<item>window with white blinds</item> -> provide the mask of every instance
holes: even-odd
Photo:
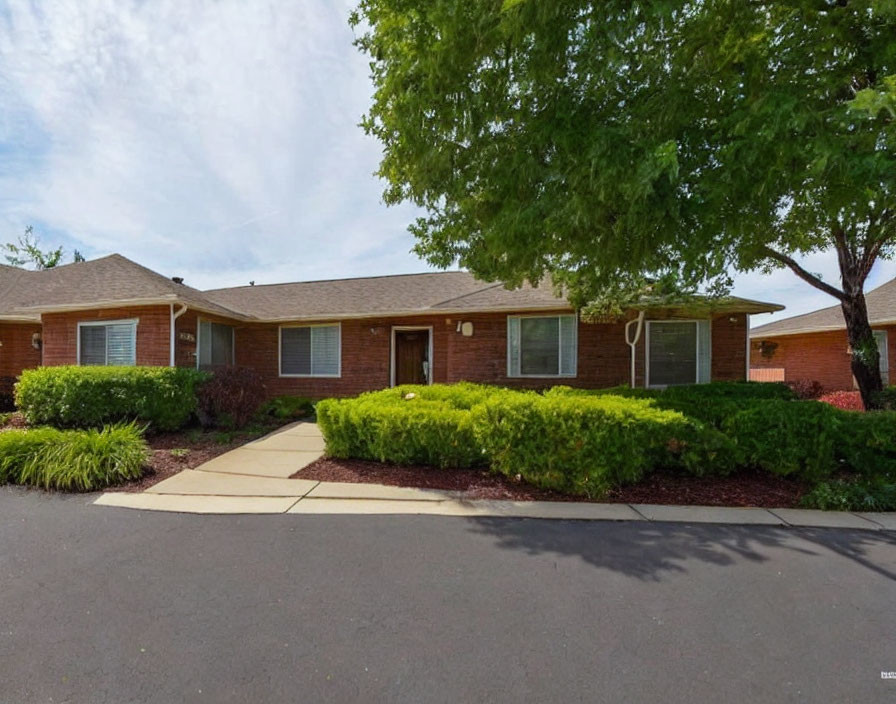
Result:
[[[78,323],[78,364],[85,366],[132,366],[136,364],[136,320],[92,322]]]
[[[280,376],[339,377],[341,373],[341,326],[337,325],[324,325],[280,328]]]
[[[711,375],[711,329],[709,320],[689,321],[648,321],[647,326],[647,386],[656,387],[709,382]]]
[[[228,366],[234,364],[234,330],[232,326],[201,320],[199,324],[198,353],[198,364],[201,369],[212,369],[224,366]]]
[[[508,377],[576,377],[577,359],[577,319],[575,315],[553,316],[509,316],[508,321]]]

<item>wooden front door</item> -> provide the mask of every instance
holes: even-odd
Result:
[[[430,363],[429,356],[429,330],[395,330],[394,366],[394,377],[395,385],[408,384],[429,384]]]

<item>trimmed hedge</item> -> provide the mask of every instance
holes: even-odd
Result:
[[[536,486],[572,494],[599,497],[615,486],[637,482],[649,471],[661,465],[679,462],[692,466],[708,460],[700,443],[701,428],[680,413],[657,408],[651,400],[624,398],[612,395],[594,396],[543,396],[521,393],[488,400],[473,411],[477,439],[490,460],[492,469],[511,477],[518,475]]]
[[[60,430],[52,428],[40,428],[28,430],[11,430],[0,433],[0,483],[10,483],[73,491],[92,491],[139,478],[142,474],[148,451],[140,429],[134,423],[87,430]]]
[[[62,366],[40,368],[24,371],[16,387],[16,403],[30,425],[51,425],[57,427],[97,427],[114,422],[138,420],[161,430],[175,430],[187,424],[197,409],[197,386],[208,377],[205,373],[189,368],[165,367],[103,367]]]
[[[541,394],[472,384],[408,386],[364,394],[354,399],[328,400],[317,403],[317,415],[330,455],[408,464],[454,467],[485,465],[512,478],[518,476],[538,486],[597,498],[612,487],[639,481],[646,473],[667,466],[699,475],[725,475],[739,467],[752,467],[815,484],[829,480],[835,472],[851,471],[865,477],[896,476],[896,412],[857,414],[838,410],[820,402],[798,400],[792,390],[782,384],[724,382],[662,390],[627,389],[584,390],[558,386]]]
[[[485,459],[477,442],[469,409],[473,404],[472,399],[485,396],[469,386],[448,391],[449,387],[407,386],[363,394],[355,399],[326,399],[316,404],[317,421],[327,441],[327,451],[333,457],[366,459],[401,464],[422,464],[443,467],[470,467],[484,464]]]
[[[829,476],[838,466],[837,457],[841,444],[845,439],[845,418],[842,412],[818,401],[790,401],[770,400],[731,416],[724,424],[724,431],[735,442],[738,465],[757,467],[780,476],[793,475],[807,481],[819,481]]]

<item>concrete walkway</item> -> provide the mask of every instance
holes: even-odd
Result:
[[[148,510],[206,514],[404,514],[479,517],[514,517],[586,520],[700,523],[845,528],[869,530],[896,530],[896,513],[866,513],[832,512],[798,509],[776,509],[593,503],[585,502],[525,502],[464,499],[462,493],[371,484],[322,482],[288,478],[323,455],[324,441],[317,424],[299,421],[190,470],[185,470],[139,493],[108,492],[99,497],[94,504]]]

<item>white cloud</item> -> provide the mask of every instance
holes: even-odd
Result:
[[[94,256],[116,250],[164,273],[180,273],[200,286],[327,276],[423,270],[427,267],[409,252],[413,243],[405,229],[414,212],[409,208],[388,209],[380,202],[381,184],[373,175],[381,149],[356,126],[371,96],[366,61],[354,48],[347,18],[352,3],[323,1],[302,3],[182,2],[125,3],[115,0],[83,0],[50,4],[12,3],[0,18],[0,102],[6,107],[0,126],[0,228],[11,235],[36,222]]]
[[[168,275],[182,275],[196,287],[425,270],[426,265],[408,252],[413,243],[405,228],[415,214],[412,207],[386,208],[380,201],[382,185],[374,176],[381,147],[356,127],[370,100],[367,61],[354,47],[347,19],[354,0],[306,0],[300,3],[224,0],[74,0],[39,3],[11,0],[0,11],[0,240],[9,240],[33,223],[48,243],[80,248],[89,257],[117,251]],[[833,300],[783,271],[768,277],[755,274],[737,276],[735,294],[786,304],[786,316],[833,304]],[[837,281],[833,255],[809,257],[807,267]],[[875,285],[896,274],[896,266],[880,265],[871,282]]]

